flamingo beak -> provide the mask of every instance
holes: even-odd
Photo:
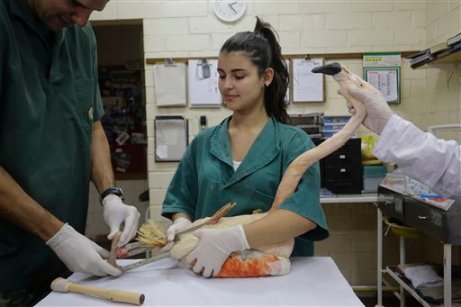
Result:
[[[341,73],[342,68],[341,64],[334,62],[336,63],[333,63],[321,66],[314,67],[312,70],[313,73],[321,73],[332,76],[338,74],[340,71]]]

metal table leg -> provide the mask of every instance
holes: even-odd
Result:
[[[377,206],[377,303],[376,307],[382,307],[383,301],[382,297],[383,293],[383,281],[382,277],[383,263],[383,227],[382,229],[383,218],[381,210]]]
[[[452,263],[451,262],[451,244],[444,244],[444,253],[443,257],[444,257],[443,261],[444,269],[444,306],[447,307],[451,307],[452,305],[452,288],[451,267]]]
[[[400,253],[400,257],[399,261],[401,265],[404,265],[406,262],[405,240],[405,239],[402,235],[399,240],[400,245],[399,247]],[[405,292],[406,290],[400,284],[400,307],[405,307],[406,305],[406,297]]]

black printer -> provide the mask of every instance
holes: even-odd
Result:
[[[321,180],[321,187],[328,189],[331,192],[337,194],[360,194],[363,189],[363,174],[361,148],[361,138],[351,138],[340,148],[324,158],[320,160]],[[320,138],[313,138],[314,143],[318,145],[326,139]]]

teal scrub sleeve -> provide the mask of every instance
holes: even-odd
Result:
[[[197,174],[194,162],[195,160],[193,152],[197,141],[193,140],[191,144],[187,148],[178,166],[173,178],[168,187],[166,195],[162,207],[162,216],[170,218],[172,214],[179,212],[186,213],[193,219],[196,211],[195,205],[197,200]]]

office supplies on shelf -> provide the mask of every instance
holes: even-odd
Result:
[[[411,69],[417,68],[426,64],[433,63],[442,63],[459,61],[461,57],[451,56],[461,51],[461,32],[459,34],[449,39],[445,42],[440,43],[428,48],[407,56],[407,58],[410,62]]]
[[[430,46],[430,51],[431,55],[435,55],[434,56],[441,52],[446,50],[450,48],[450,46],[445,42],[441,42],[443,43],[440,43],[431,47]]]
[[[451,47],[444,50],[437,54],[438,55],[434,58],[436,59],[443,58],[461,51],[461,41],[459,42],[449,46]]]
[[[447,38],[447,44],[450,45],[450,46],[458,43],[461,42],[461,32],[457,34],[452,37],[451,36],[448,40]]]

